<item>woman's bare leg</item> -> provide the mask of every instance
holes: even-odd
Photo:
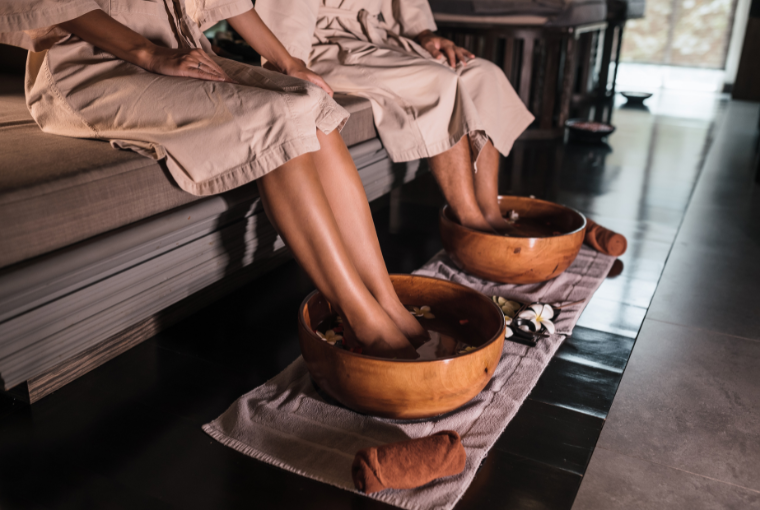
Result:
[[[469,137],[465,135],[457,144],[445,152],[429,158],[430,168],[442,191],[446,200],[452,211],[461,224],[472,229],[488,232],[492,232],[493,228],[484,216],[475,195]]]
[[[312,154],[326,197],[331,207],[347,251],[364,284],[403,333],[416,345],[428,339],[427,332],[400,302],[390,281],[377,237],[366,195],[354,163],[339,133],[335,130],[327,136],[318,130],[317,135],[322,149]]]
[[[490,141],[483,147],[478,157],[477,166],[478,171],[474,174],[474,186],[475,196],[480,209],[488,222],[495,230],[500,231],[509,230],[510,226],[502,216],[498,201],[499,154]]]
[[[365,286],[347,251],[312,158],[312,154],[306,154],[291,160],[258,180],[262,201],[268,216],[298,261],[325,297],[337,308],[368,353],[381,356],[415,358],[417,354],[404,335]],[[348,203],[342,215],[354,215]]]

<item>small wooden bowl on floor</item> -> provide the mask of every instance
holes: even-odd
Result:
[[[476,231],[463,226],[455,220],[447,205],[442,208],[439,218],[439,227],[444,248],[450,257],[462,270],[484,279],[504,283],[523,284],[543,282],[558,276],[575,260],[584,240],[586,221],[585,217],[574,209],[550,202],[526,197],[499,196],[499,204],[503,217],[513,210],[517,212],[520,218],[550,222],[561,234],[542,237],[510,237]]]
[[[327,301],[317,290],[310,294],[301,305],[298,321],[300,348],[312,379],[325,393],[350,409],[370,415],[399,419],[415,419],[432,417],[455,410],[475,397],[486,385],[491,378],[501,357],[505,333],[503,313],[489,298],[469,288],[443,280],[411,275],[392,275],[391,279],[401,302],[407,306],[430,306],[436,319],[423,319],[429,328],[456,336],[479,348],[465,354],[439,359],[422,361],[387,359],[358,354],[333,346],[322,340],[315,333],[317,326],[334,312]],[[459,323],[466,318],[466,324]]]
[[[653,95],[652,93],[642,92],[628,92],[624,91],[620,94],[627,99],[626,105],[637,106],[643,105],[644,101],[649,98]]]
[[[615,126],[606,123],[584,120],[586,119],[572,119],[565,122],[565,125],[568,130],[569,136],[568,138],[570,142],[595,143],[599,143],[616,130]]]

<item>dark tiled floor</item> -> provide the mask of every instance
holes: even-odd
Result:
[[[530,459],[543,464],[579,475],[583,475],[602,426],[603,421],[594,416],[532,399],[527,399],[496,444],[493,449],[503,452]]]
[[[200,430],[200,425],[216,417],[238,396],[278,373],[299,355],[295,324],[296,307],[313,286],[292,261],[28,408],[6,397],[0,397],[0,508],[331,508],[380,508],[386,505],[295,475],[247,457],[217,443]],[[710,130],[710,120],[686,120],[621,110],[616,113],[617,130],[606,147],[566,146],[554,143],[517,144],[514,155],[505,164],[501,188],[517,194],[533,194],[567,203],[628,236],[630,243],[621,276],[606,281],[583,315],[575,334],[563,345],[534,390],[492,450],[458,508],[570,508],[581,482],[674,240],[699,169],[701,158]],[[373,212],[386,261],[392,272],[412,272],[441,248],[437,232],[437,211],[442,199],[428,175],[373,204]]]
[[[592,510],[629,509],[677,509],[700,510],[730,509],[743,510],[760,506],[760,494],[740,487],[734,487],[720,482],[662,465],[615,453],[598,446],[585,477],[583,488],[579,493],[573,508],[580,508]]]
[[[569,509],[582,478],[577,474],[538,462],[532,459],[492,449],[480,471],[456,508],[471,510],[492,509],[496,510],[521,508],[530,509]]]
[[[754,182],[754,159],[758,140],[757,125],[760,109],[757,104],[731,102],[716,124],[715,139],[652,302],[580,490],[575,507],[583,509],[668,508],[677,509],[760,508],[760,333],[760,265],[760,186]]]

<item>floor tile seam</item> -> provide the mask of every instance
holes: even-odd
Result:
[[[658,462],[643,458],[606,447],[598,446],[598,443],[594,450],[599,449],[620,455],[628,458],[671,469],[719,483],[753,492],[753,493],[760,494],[760,490],[754,489],[738,484],[694,472],[674,466],[660,462]]]
[[[573,328],[573,332],[575,332],[575,329],[578,328],[585,330],[592,331],[600,334],[607,335],[611,335],[622,339],[629,340],[632,338],[630,337],[614,333],[611,333],[607,331],[596,329],[592,327],[586,326],[577,326]],[[572,338],[572,333],[568,335],[568,339]]]
[[[601,421],[602,425],[605,420],[596,416],[592,416],[586,413],[584,413],[575,409],[571,409],[543,401],[534,399],[529,399],[535,404],[539,404],[543,406],[555,407],[575,413],[579,414],[579,415]],[[601,432],[601,425],[599,429]]]
[[[685,207],[682,214],[672,241],[656,283],[655,290],[645,314],[634,339],[634,348],[636,342],[645,322],[650,318],[650,313],[652,310],[652,305],[659,289],[669,262],[681,234],[683,226],[691,208],[695,194],[700,182],[705,174],[704,170],[710,154],[711,149],[714,147],[717,136],[716,131],[722,126],[725,115],[724,113],[719,119],[713,119],[710,124],[704,143],[697,167],[698,167],[690,193]]]
[[[568,355],[566,356],[561,353],[556,353],[553,359],[558,359],[581,366],[600,370],[612,374],[620,375],[621,379],[625,368],[620,369],[590,360],[586,360],[579,356]]]
[[[711,152],[714,147],[727,116],[724,108],[720,111],[718,111],[716,117],[710,122],[699,159],[697,165],[697,171],[685,206],[676,230],[674,238],[664,264],[663,269],[658,280],[658,287],[666,268],[674,247],[679,240],[685,220],[688,215],[693,204],[696,192],[705,174],[705,169],[710,157]]]
[[[595,298],[600,301],[604,301],[621,304],[642,310],[648,310],[649,307],[644,307],[636,305],[625,303],[621,300],[611,299],[598,295],[594,294],[592,297],[593,300]],[[662,273],[657,283],[659,286],[659,282],[662,276]],[[586,326],[585,327],[589,329],[593,329]],[[589,304],[591,301],[589,299]]]
[[[725,332],[683,324],[661,320],[661,319],[646,317],[645,320],[646,322],[647,320],[661,323],[683,328],[694,331],[698,331],[716,334],[716,335],[727,336],[733,338],[758,343],[756,342],[760,342],[760,339],[746,337]]]
[[[692,205],[695,193],[705,173],[705,168],[713,148],[718,137],[720,128],[722,128],[726,117],[725,110],[717,112],[717,117],[711,121],[706,134],[704,142],[697,164],[697,171],[693,181],[686,205],[683,209],[683,214],[676,230],[676,234],[673,241],[673,245],[677,242],[685,219]],[[669,255],[672,253],[672,246]]]
[[[574,407],[551,402],[537,398],[528,395],[525,400],[530,399],[531,401],[557,407],[558,408],[571,411],[576,412],[580,414],[605,421],[607,417],[609,411],[603,415],[600,413],[585,411],[577,407]],[[619,381],[618,386],[619,388]]]
[[[491,450],[495,450],[499,453],[505,454],[539,464],[542,466],[544,466],[577,476],[580,478],[583,478],[585,471],[581,473],[545,462],[520,454],[510,451],[504,450],[494,445]]]
[[[648,310],[649,306],[642,306],[633,302],[626,300],[625,298],[621,299],[612,299],[600,294],[598,299],[603,300],[628,306],[645,310]],[[652,299],[650,297],[650,305]]]
[[[625,270],[624,266],[623,271],[619,276],[610,278],[609,281],[615,282],[628,280],[633,282],[652,283],[656,283],[658,282],[653,282],[649,279],[631,275],[624,274]],[[639,261],[643,260],[656,262],[664,264],[667,260],[667,256],[662,260],[658,260],[642,258],[638,258],[635,260]],[[675,243],[671,243],[669,246],[668,255],[669,255]],[[622,262],[625,264],[625,261]]]

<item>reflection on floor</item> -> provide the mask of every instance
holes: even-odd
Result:
[[[295,263],[288,263],[238,292],[88,374],[29,408],[0,395],[0,508],[330,508],[377,508],[389,506],[277,469],[222,446],[204,434],[199,425],[216,417],[238,396],[274,376],[298,356],[295,315],[300,301],[313,288]],[[632,419],[615,395],[622,376],[625,389],[629,375],[626,365],[674,243],[713,132],[713,119],[621,109],[612,118],[618,129],[605,146],[573,146],[547,142],[519,143],[503,166],[502,191],[548,198],[577,208],[629,238],[629,251],[621,258],[625,268],[619,276],[606,280],[520,411],[494,447],[458,508],[571,508],[591,458],[592,483],[580,492],[585,505],[595,508],[593,494],[608,494],[616,462],[667,462],[682,450],[664,448],[630,453],[635,444],[646,444],[640,435],[627,436],[624,424]],[[441,248],[437,232],[437,212],[443,200],[429,175],[373,204],[373,212],[386,261],[391,272],[411,272]],[[656,325],[644,330],[651,337],[672,327],[667,305],[682,293],[695,294],[695,288],[678,288],[675,282],[688,282],[681,268],[666,273],[657,295],[663,311]],[[648,352],[638,364],[626,402],[641,398],[634,386],[647,377]],[[715,96],[701,96],[700,108],[707,102],[719,118],[723,109]],[[710,209],[708,196],[703,217],[731,215],[730,204],[717,211]],[[700,346],[688,360],[702,363],[707,346]],[[682,252],[684,267],[705,269]],[[605,424],[611,405],[618,425]],[[740,244],[742,231],[737,225],[731,240]],[[682,307],[705,305],[688,298]],[[730,183],[713,189],[730,194]],[[692,224],[692,237],[699,238],[700,229]],[[758,353],[745,348],[742,352],[757,359]],[[697,327],[710,328],[709,317]],[[757,224],[743,226],[757,234]],[[731,479],[743,484],[740,472]],[[726,360],[737,354],[724,350]],[[595,447],[603,427],[601,447]]]
[[[702,509],[727,508],[760,508],[760,309],[760,187],[754,179],[760,105],[732,101],[716,121],[711,148],[638,337],[634,349],[580,489],[574,508],[607,510],[637,508]]]

